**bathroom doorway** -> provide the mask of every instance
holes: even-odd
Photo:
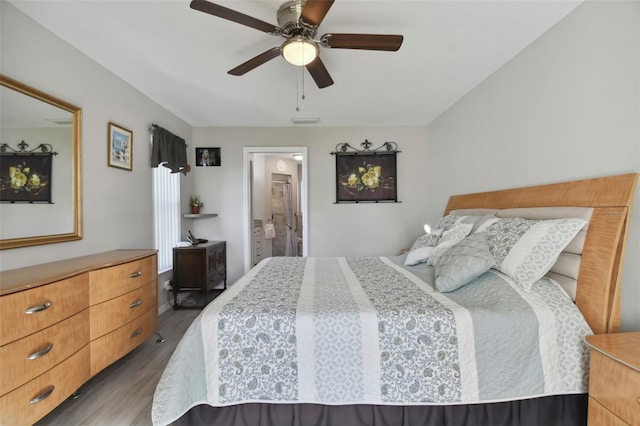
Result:
[[[300,216],[298,209],[296,186],[291,183],[297,180],[295,175],[279,173],[271,173],[271,184],[270,191],[267,191],[267,199],[270,194],[271,206],[271,222],[274,227],[275,235],[271,239],[271,256],[285,256],[289,257],[298,256],[298,246],[302,239],[297,224],[296,218]],[[253,251],[258,253],[254,244]],[[259,242],[258,246],[263,245]],[[258,263],[255,259],[254,264]],[[284,161],[279,159],[276,161]]]
[[[265,258],[275,256],[306,256],[308,244],[307,215],[307,151],[306,147],[245,147],[243,152],[244,160],[244,262],[245,272]]]

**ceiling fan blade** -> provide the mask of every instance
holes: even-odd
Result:
[[[249,60],[233,69],[227,72],[228,74],[236,76],[240,76],[277,57],[280,55],[280,47],[274,47]]]
[[[319,26],[322,21],[334,2],[334,0],[307,0],[303,7],[300,19],[301,20],[310,25]]]
[[[306,69],[307,69],[317,85],[321,89],[330,86],[334,83],[329,73],[320,58],[321,57],[317,57],[314,61],[306,65]]]
[[[209,14],[243,25],[271,34],[278,34],[282,31],[280,28],[274,25],[233,10],[205,0],[193,0],[190,4],[190,8]]]
[[[333,34],[329,33],[322,36],[321,40],[323,45],[331,48],[354,49],[392,51],[397,51],[402,45],[403,39],[403,35],[389,35],[367,34]]]

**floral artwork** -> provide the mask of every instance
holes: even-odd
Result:
[[[21,155],[9,154],[2,154],[0,157],[0,201],[7,202],[51,202],[51,178],[52,158],[51,154],[40,155],[36,154]]]
[[[396,153],[376,153],[378,154],[336,155],[337,191],[337,202],[364,202],[397,201],[396,187]]]

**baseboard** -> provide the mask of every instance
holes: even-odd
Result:
[[[158,315],[160,315],[172,309],[172,307],[169,303],[165,303],[165,304],[159,306],[158,309]]]

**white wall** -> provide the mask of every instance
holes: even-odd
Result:
[[[221,146],[222,167],[194,168],[194,193],[200,194],[207,204],[207,212],[218,213],[218,218],[193,220],[194,235],[211,240],[226,240],[230,284],[242,275],[244,246],[243,237],[243,146],[308,146],[308,206],[309,256],[342,256],[393,255],[408,247],[422,232],[428,198],[425,183],[427,168],[426,127],[389,127],[351,128],[302,127],[298,128],[193,128],[191,149],[200,146]],[[387,141],[395,141],[402,152],[398,156],[398,196],[401,203],[359,204],[335,204],[335,157],[330,155],[338,143],[347,142],[357,148],[366,138],[376,147]],[[440,213],[445,209],[442,202],[439,207]]]
[[[149,125],[155,123],[189,140],[191,127],[152,101],[111,73],[33,21],[4,0],[0,5],[1,73],[82,108],[83,112],[82,141],[82,182],[84,239],[77,241],[1,251],[0,269],[4,270],[121,248],[153,248],[152,192],[152,177],[149,159]],[[115,122],[133,132],[133,172],[107,166],[107,126],[109,121]]]
[[[428,126],[428,165],[425,191],[433,202],[428,205],[428,216],[432,221],[441,214],[441,207],[449,195],[635,172],[640,170],[640,2],[596,2],[588,1],[504,66]],[[640,330],[640,188],[636,189],[635,213],[632,218],[622,282],[622,328],[626,330]]]

